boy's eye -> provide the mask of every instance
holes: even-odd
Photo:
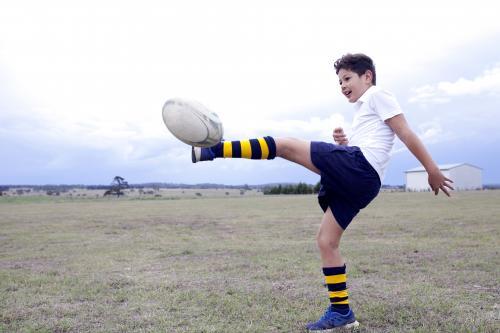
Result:
[[[344,77],[343,80],[344,82],[348,82],[350,79],[350,77]],[[342,80],[339,80],[339,84],[342,85]]]

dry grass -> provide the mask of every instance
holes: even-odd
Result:
[[[0,198],[0,332],[302,332],[303,323],[317,318],[327,304],[314,237],[322,215],[314,196],[232,197],[206,198],[201,199],[155,200],[49,200]],[[499,275],[500,191],[457,193],[453,198],[435,197],[428,193],[384,193],[354,221],[343,239],[342,250],[347,259],[352,304],[365,332],[499,332]]]

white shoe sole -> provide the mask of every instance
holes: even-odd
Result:
[[[337,332],[350,330],[351,331],[355,331],[359,329],[359,323],[358,321],[354,321],[354,322],[347,324],[346,325],[330,329],[322,330],[309,330],[306,332],[317,333],[333,333]]]
[[[195,163],[200,161],[201,157],[201,148],[199,147],[192,147],[192,162]]]
[[[354,321],[353,323],[348,324],[342,327],[345,329],[357,330],[359,327],[359,323],[358,321]]]

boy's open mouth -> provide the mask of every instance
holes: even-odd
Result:
[[[347,97],[351,97],[350,96],[352,93],[352,91],[344,91],[344,95]]]

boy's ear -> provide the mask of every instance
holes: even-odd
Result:
[[[366,70],[364,74],[366,78],[366,80],[367,80],[371,83],[373,83],[373,74],[371,70]]]

